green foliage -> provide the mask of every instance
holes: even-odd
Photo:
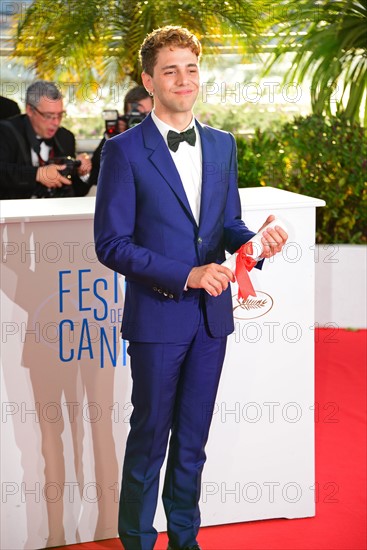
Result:
[[[221,0],[182,0],[175,2],[168,0],[108,0],[104,2],[97,0],[35,0],[20,19],[16,31],[14,57],[25,57],[27,66],[35,69],[37,74],[47,79],[65,82],[76,82],[84,85],[95,81],[112,83],[127,78],[140,83],[140,69],[138,57],[139,47],[148,32],[165,25],[179,25],[187,27],[201,39],[204,51],[211,50],[218,53],[221,46],[241,46],[253,50],[257,49],[264,25],[258,14],[263,12],[266,0],[234,0],[228,3]]]
[[[196,116],[201,122],[209,125],[238,135],[242,134],[253,133],[255,128],[266,129],[278,126],[279,124],[284,123],[288,120],[292,120],[294,113],[285,112],[282,106],[277,106],[270,111],[261,104],[250,103],[232,104],[228,102],[216,104],[205,103],[198,101],[195,105],[194,111]]]
[[[285,76],[288,81],[302,82],[306,77],[311,77],[311,98],[314,113],[331,115],[333,108],[338,113],[344,112],[348,120],[364,120],[365,125],[367,121],[367,4],[366,0],[297,0],[288,0],[276,4],[274,14],[275,29],[278,29],[275,35],[275,47],[268,68],[289,51],[295,52],[294,62]],[[274,41],[273,35],[269,40]]]
[[[297,117],[292,123],[287,122],[275,132],[257,130],[252,139],[238,138],[239,186],[244,187],[267,185],[326,200],[326,207],[317,209],[317,242],[328,243],[351,243],[358,244],[367,243],[367,139],[364,129],[357,123],[349,122],[341,116],[326,118],[317,114],[305,117]]]

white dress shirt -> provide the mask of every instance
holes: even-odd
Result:
[[[196,126],[194,117],[188,126],[184,131],[194,127],[196,135],[196,141],[194,147],[185,141],[181,142],[176,152],[169,149],[170,153],[178,171],[193,215],[199,225],[201,197],[202,177],[202,155],[200,135]],[[151,113],[152,119],[163,137],[167,145],[167,135],[169,131],[179,132],[177,129],[170,126],[158,118],[153,109]]]
[[[49,154],[51,149],[51,147],[47,145],[46,144],[45,142],[41,142],[40,147],[40,155],[42,159],[44,162],[48,162],[49,158]],[[38,168],[39,164],[39,157],[37,153],[32,149],[31,150],[32,165]],[[41,138],[37,135],[37,139]]]

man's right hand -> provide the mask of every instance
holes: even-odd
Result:
[[[202,266],[192,268],[187,281],[187,287],[192,288],[203,288],[211,295],[215,297],[220,295],[223,291],[227,289],[229,282],[235,282],[235,277],[232,271],[228,268],[219,264],[212,263]]]
[[[73,182],[65,177],[61,175],[60,170],[66,169],[66,165],[61,165],[52,164],[39,167],[37,171],[36,178],[37,181],[48,188],[53,188],[62,187],[62,185],[69,185]]]

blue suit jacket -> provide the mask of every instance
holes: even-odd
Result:
[[[153,342],[184,342],[191,336],[193,323],[197,322],[200,300],[202,304],[208,327],[213,337],[225,336],[234,330],[230,287],[218,297],[212,297],[203,290],[190,289],[183,291],[191,268],[213,262],[221,263],[225,258],[225,250],[232,253],[254,235],[241,220],[241,210],[237,184],[237,161],[235,140],[231,134],[196,123],[201,137],[203,165],[200,221],[198,226],[193,216],[179,175],[166,144],[150,115],[141,124],[107,141],[102,152],[101,167],[97,190],[95,221],[95,239],[98,258],[103,264],[125,276],[127,283],[121,336],[130,341]]]

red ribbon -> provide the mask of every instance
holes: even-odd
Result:
[[[252,285],[248,272],[255,266],[257,262],[251,256],[253,253],[253,247],[251,242],[246,242],[248,243],[243,244],[237,252],[236,263],[236,268],[235,273],[238,285],[238,299],[242,299],[246,300],[249,295],[256,296],[256,293]]]

